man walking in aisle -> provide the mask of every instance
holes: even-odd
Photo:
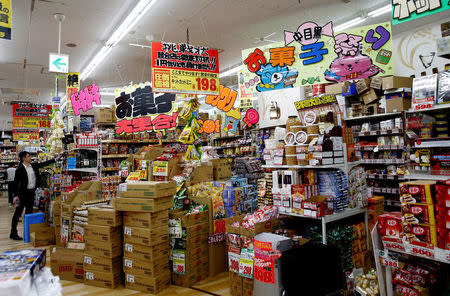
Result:
[[[14,181],[14,195],[13,204],[17,204],[16,209],[12,219],[10,238],[16,240],[20,240],[24,239],[17,234],[17,225],[24,208],[26,214],[32,213],[36,187],[41,187],[39,169],[55,162],[55,160],[59,160],[60,156],[55,159],[40,163],[35,162],[31,163],[32,158],[30,153],[22,150],[19,154],[20,162],[16,171]]]
[[[8,202],[10,205],[11,208],[13,205],[14,187],[14,181],[16,168],[15,164],[7,169],[7,175],[8,193]]]

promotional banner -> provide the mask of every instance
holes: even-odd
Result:
[[[205,104],[210,105],[225,113],[225,119],[224,124],[222,128],[225,132],[229,132],[234,134],[238,131],[239,127],[239,123],[241,116],[239,109],[234,107],[236,101],[237,95],[237,91],[225,86],[220,85],[218,95],[208,95],[205,99]],[[201,129],[204,130],[208,133],[216,132],[220,132],[220,124],[218,121],[214,122],[208,122],[208,120],[204,122],[208,124]]]
[[[52,112],[52,106],[50,105],[37,104],[25,103],[19,104],[13,104],[13,129],[20,129],[27,128],[31,129],[50,128],[50,115]]]
[[[242,51],[242,57],[245,67],[239,75],[239,88],[240,94],[245,96],[249,93],[253,93],[325,83],[329,83],[380,76],[394,75],[394,63],[392,58],[392,43],[391,28],[389,23],[378,24],[348,29],[338,33],[334,33],[332,22],[322,25],[311,22],[306,22],[299,26],[295,32],[285,31],[285,41],[265,46],[249,49]]]
[[[39,139],[39,131],[35,129],[30,129],[32,130],[13,130],[13,141],[38,141]]]
[[[79,90],[80,85],[79,84],[79,72],[72,72],[67,74],[66,87],[66,111],[67,115],[72,116],[74,115],[71,98],[73,94],[77,93]]]
[[[418,1],[404,0],[391,0],[392,6],[392,24],[395,25],[412,20],[443,11],[450,9],[450,1],[446,0],[422,0]]]
[[[153,93],[150,82],[146,82],[138,85],[131,85],[115,91],[116,96],[115,100],[117,121],[116,124],[116,134],[150,131],[155,130],[155,131],[168,129],[176,127],[177,123],[177,114],[173,105],[176,95],[164,93]]]
[[[156,42],[152,42],[152,80],[154,92],[177,93],[202,94],[207,95],[211,94],[216,95],[219,93],[219,69],[218,50],[202,46],[196,46],[184,43]]]
[[[101,98],[98,87],[95,83],[86,87],[81,91],[76,92],[71,95],[70,99],[74,113],[77,117],[80,113],[80,110],[83,110],[85,112],[93,108],[94,101],[97,105],[101,105]]]
[[[4,39],[11,40],[11,32],[12,24],[11,26],[12,19],[12,15],[11,0],[0,0],[0,39]]]

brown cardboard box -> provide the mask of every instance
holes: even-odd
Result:
[[[83,266],[85,270],[93,270],[112,273],[116,271],[117,270],[121,270],[121,262],[122,257],[120,256],[111,259],[111,258],[96,256],[91,255],[85,252],[84,257]]]
[[[185,239],[186,250],[193,249],[203,246],[201,245],[206,245],[208,242],[208,233],[202,233],[204,234],[191,235],[189,238],[189,236]]]
[[[378,99],[378,97],[374,90],[372,89],[371,89],[365,93],[361,96],[360,96],[364,102],[365,105],[372,103]]]
[[[65,246],[65,242],[62,242],[61,239],[61,226],[55,226],[55,242],[56,246],[64,247]]]
[[[411,107],[411,98],[406,98],[396,97],[398,98],[386,99],[386,111],[387,113],[405,111],[409,110]]]
[[[188,211],[177,210],[173,210],[172,212],[171,210],[169,215],[170,219],[180,219],[182,227],[187,227],[205,223],[209,223],[209,218],[208,211],[205,211],[196,213],[186,214]]]
[[[169,269],[169,264],[168,253],[166,256],[162,258],[155,260],[149,261],[145,260],[141,260],[130,257],[123,257],[123,272],[128,274],[132,274],[149,277],[155,277],[163,273]]]
[[[110,243],[114,241],[121,241],[121,235],[122,227],[120,226],[109,226],[91,225],[89,222],[84,228],[84,237],[85,241],[93,240],[94,241],[100,241],[108,243]]]
[[[117,211],[112,208],[95,207],[91,207],[89,208],[88,209],[88,218],[89,224],[94,225],[113,226],[117,226],[122,225],[122,216],[121,212]]]
[[[200,258],[204,258],[209,256],[209,248],[208,244],[201,244],[201,245],[195,248],[186,249],[185,254],[187,260],[196,260]]]
[[[242,296],[243,284],[243,278],[236,273],[231,271],[229,271],[229,275],[230,291],[230,295],[235,296]]]
[[[232,226],[233,223],[237,221],[239,222],[239,225],[245,216],[245,214],[243,214],[243,215],[231,217],[225,219],[225,229],[227,233],[240,234],[240,227]]]
[[[162,243],[151,247],[132,243],[124,242],[123,247],[123,253],[124,257],[138,259],[136,260],[151,261],[155,261],[161,258],[167,258],[169,251],[169,247],[168,243]]]
[[[49,227],[45,225],[47,227],[38,229],[35,228],[32,232],[32,225],[37,225],[35,224],[31,224],[30,227],[30,242],[34,247],[43,246],[54,245],[55,243],[55,228],[53,227]],[[41,223],[44,224],[46,223]]]
[[[325,93],[328,94],[341,94],[346,90],[344,84],[342,83],[332,83],[334,84],[326,85],[325,88]]]
[[[378,89],[378,90],[382,89],[382,77],[378,76],[371,78],[371,80],[370,87],[374,89]]]
[[[277,229],[280,225],[280,220],[278,219],[273,219],[265,222],[255,223],[254,229],[248,229],[241,227],[240,230],[240,234],[243,236],[249,237],[253,237],[263,232],[271,232]]]
[[[213,174],[214,180],[227,180],[232,176],[232,172],[230,163],[225,159],[212,159],[211,162],[213,166]]]
[[[137,212],[123,212],[123,219],[124,225],[131,227],[152,228],[157,228],[163,226],[168,225],[168,210],[164,210],[162,211],[153,213]]]
[[[52,273],[59,276],[61,280],[65,280],[79,282],[83,282],[83,276],[84,272],[83,265],[83,250],[70,249],[61,247],[53,247],[51,249],[50,262]]]
[[[134,227],[124,226],[123,236],[125,242],[139,244],[148,246],[152,246],[157,245],[161,243],[168,243],[169,237],[168,225],[153,229]]]
[[[113,109],[111,108],[103,108],[99,109],[96,109],[95,112],[94,117],[95,123],[110,123],[114,122],[115,115],[115,113],[113,117]]]
[[[196,184],[202,182],[211,181],[214,179],[213,172],[213,166],[202,165],[197,167],[196,167],[190,176],[190,183],[191,185]]]
[[[242,277],[242,292],[243,296],[252,296],[253,294],[253,279],[248,278],[244,277]]]
[[[369,78],[367,79],[362,79],[358,80],[355,84],[356,88],[358,94],[362,94],[370,90],[371,79]]]
[[[176,192],[176,182],[171,181],[169,182],[143,181],[137,181],[135,182],[123,183],[119,185],[119,197],[144,198],[157,198],[169,196],[173,196]]]
[[[199,282],[207,278],[208,276],[208,271],[207,267],[202,267],[204,268],[200,268],[196,269],[194,273],[187,273],[184,275],[173,273],[172,274],[172,283],[175,285],[185,287],[190,287]]]
[[[390,76],[388,77],[383,77],[382,80],[382,89],[384,90],[388,89],[407,88],[412,88],[412,83],[413,79],[409,77]]]
[[[222,241],[222,242],[213,243],[208,245],[209,251],[209,276],[215,276],[221,273],[226,271],[228,266],[226,241]]]
[[[134,290],[145,292],[152,294],[157,294],[166,289],[170,286],[170,271],[168,270],[157,277],[139,276],[134,274],[130,274],[126,273],[125,276],[125,287],[129,289]]]
[[[161,198],[156,199],[148,198],[117,198],[113,200],[114,205],[116,210],[121,211],[147,212],[157,212],[169,209],[173,206],[173,196],[168,196]]]
[[[195,259],[186,258],[186,265],[185,270],[186,274],[191,274],[196,272],[199,270],[208,270],[209,268],[209,257],[204,257]]]
[[[84,269],[84,283],[87,285],[114,289],[122,284],[122,277],[120,269],[112,273],[108,272],[104,272],[88,269]]]
[[[119,256],[122,254],[122,244],[120,240],[115,240],[109,243],[107,242],[98,241],[90,240],[86,240],[85,247],[85,251],[90,254],[96,256],[112,258]]]
[[[186,235],[187,233],[187,238],[192,237],[206,235],[204,234],[208,235],[209,233],[209,223],[202,223],[204,224],[199,224],[187,227],[185,227]]]

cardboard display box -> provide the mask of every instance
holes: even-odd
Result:
[[[369,90],[370,89],[371,79],[369,78],[367,79],[362,79],[358,80],[355,84],[356,88],[358,94],[362,94]]]
[[[115,110],[115,108],[99,108],[95,110],[94,117],[95,123],[112,123],[116,121]]]
[[[122,225],[123,221],[122,220],[122,216],[121,212],[117,211],[112,208],[93,207],[89,207],[91,208],[88,208],[88,218],[89,224],[108,226],[118,226]]]
[[[117,270],[121,270],[121,256],[116,257],[111,259],[111,258],[96,256],[91,255],[85,252],[84,256],[83,265],[84,269],[93,270],[104,272],[108,272],[112,273],[116,271]]]
[[[112,273],[108,272],[104,272],[88,269],[84,269],[84,284],[88,285],[106,288],[114,289],[122,284],[122,277],[120,269]]]
[[[187,239],[189,239],[191,237],[197,236],[201,236],[205,234],[208,235],[209,233],[209,223],[202,223],[204,224],[199,224],[183,228],[185,230],[187,235]]]
[[[205,266],[204,268],[200,268],[196,270],[196,272],[190,274],[186,274],[184,275],[172,273],[172,283],[175,285],[185,287],[190,287],[199,282],[207,278],[208,276],[208,270]]]
[[[325,93],[328,94],[337,94],[341,95],[342,93],[346,91],[346,89],[344,83],[332,83],[334,84],[326,85],[325,88]]]
[[[53,274],[59,276],[61,280],[65,280],[79,282],[83,283],[84,279],[83,256],[84,250],[71,249],[60,247],[51,247],[50,263],[51,269]]]
[[[398,98],[386,99],[386,111],[387,113],[405,111],[409,110],[411,107],[411,98],[410,98],[396,97]]]
[[[232,175],[232,171],[230,163],[225,159],[213,159],[211,161],[213,168],[213,174],[214,180],[226,180],[230,179]]]
[[[200,224],[207,223],[209,228],[209,218],[208,211],[204,211],[196,213],[192,213],[187,215],[185,214],[189,211],[176,210],[170,211],[169,215],[170,219],[180,219],[182,227],[188,227]]]
[[[390,76],[388,77],[383,77],[382,80],[382,89],[385,90],[389,89],[406,88],[412,88],[412,85],[413,79],[409,77]]]
[[[110,243],[114,241],[120,241],[121,239],[121,235],[122,227],[120,226],[105,226],[93,225],[89,223],[84,227],[84,239],[87,241],[92,240],[96,241],[100,241]]]
[[[209,247],[206,243],[195,248],[187,249],[185,252],[186,261],[187,260],[196,260],[200,258],[210,257],[209,256]]]
[[[151,277],[155,277],[163,273],[169,269],[169,264],[168,253],[166,256],[162,258],[153,261],[141,260],[130,257],[123,257],[123,272],[129,274],[133,274],[143,276]]]
[[[54,245],[55,243],[55,234],[54,232],[55,228],[53,227],[47,227],[53,231],[38,232],[34,232],[30,233],[30,242],[33,247],[45,246]]]
[[[169,253],[169,246],[166,242],[156,245],[150,247],[138,244],[124,242],[123,247],[123,253],[124,257],[147,261],[155,261],[162,258],[167,258]]]
[[[199,273],[199,271],[206,270],[210,269],[209,268],[209,257],[201,257],[203,258],[192,259],[186,258],[186,265],[185,270],[186,274]]]
[[[280,224],[280,219],[274,219],[264,222],[256,223],[254,229],[248,229],[241,227],[240,230],[240,234],[243,236],[249,237],[253,237],[257,235],[258,234],[265,232],[271,232],[279,228]]]
[[[157,198],[169,196],[173,196],[176,192],[176,182],[171,181],[171,182],[142,181],[137,181],[135,182],[123,183],[119,185],[119,196],[124,198],[128,197],[135,198]]]
[[[226,271],[228,267],[227,252],[228,252],[225,241],[220,241],[222,242],[213,243],[208,245],[209,251],[209,276],[215,276],[221,273]]]
[[[163,226],[168,225],[168,221],[169,217],[168,210],[164,210],[162,211],[153,213],[137,212],[123,212],[123,219],[124,225],[129,226],[139,227],[146,228],[157,228]]]
[[[86,253],[96,256],[112,258],[114,258],[121,255],[122,253],[122,244],[120,240],[115,240],[109,243],[100,241],[87,240],[85,245],[85,249]]]
[[[195,168],[190,176],[190,180],[189,185],[191,185],[196,184],[202,182],[211,181],[214,179],[213,170],[213,166],[202,165]]]
[[[370,90],[361,95],[362,99],[363,100],[365,105],[366,105],[370,104],[374,102],[379,98],[373,89],[370,89]]]
[[[117,198],[113,200],[114,206],[116,210],[121,211],[147,212],[157,212],[169,209],[173,206],[173,196],[168,196],[161,198],[156,199],[148,198]]]
[[[188,236],[185,240],[184,238],[186,249],[188,250],[197,248],[203,245],[207,245],[208,241],[208,236],[210,236],[206,233],[201,234]]]
[[[157,294],[166,289],[170,286],[170,271],[168,270],[157,277],[139,276],[134,274],[130,274],[126,273],[125,276],[125,287],[129,289],[134,290],[145,292],[152,294]]]
[[[148,246],[152,246],[157,245],[161,243],[168,243],[169,237],[168,225],[162,227],[151,229],[146,228],[132,227],[124,226],[123,236],[125,242],[139,244]]]

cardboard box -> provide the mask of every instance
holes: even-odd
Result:
[[[168,210],[164,210],[162,211],[153,213],[139,212],[123,212],[123,219],[124,225],[130,227],[135,226],[133,227],[152,228],[157,228],[163,226],[168,225],[168,221],[169,217]]]
[[[382,89],[384,90],[388,89],[405,88],[412,88],[412,83],[413,79],[409,77],[390,76],[388,77],[383,77],[382,80]]]
[[[188,250],[197,248],[207,244],[208,242],[208,238],[209,234],[208,233],[204,233],[202,234],[192,235],[183,240],[185,244],[185,249],[187,249]]]
[[[95,110],[94,117],[95,123],[110,123],[115,122],[115,114],[113,114],[113,109],[111,108],[99,108]]]
[[[180,219],[182,227],[187,227],[205,223],[209,223],[209,218],[208,211],[204,211],[196,213],[192,213],[187,215],[185,214],[189,211],[175,210],[174,211],[170,211],[169,215],[170,219]]]
[[[369,78],[367,79],[362,79],[358,80],[355,84],[356,88],[358,94],[362,94],[370,90],[371,79]]]
[[[35,247],[53,245],[55,244],[55,227],[49,227],[46,225],[42,228],[36,228],[36,224],[31,224],[30,227],[30,243]],[[41,224],[46,224],[44,223],[38,223]]]
[[[227,180],[232,177],[232,172],[230,163],[225,159],[213,159],[211,161],[213,168],[213,174],[214,180]]]
[[[121,235],[122,227],[120,226],[113,226],[115,227],[107,226],[91,225],[89,222],[84,228],[84,237],[85,241],[89,241],[91,240],[96,241],[100,241],[108,243],[112,243],[114,241],[121,241]]]
[[[417,181],[403,182],[399,184],[400,189],[401,201],[403,203],[422,203],[433,204],[433,196],[435,196],[435,187],[436,181],[419,180]]]
[[[346,89],[345,90],[345,85],[342,83],[332,83],[334,84],[326,85],[325,88],[325,93],[328,94],[339,94],[341,95]]]
[[[65,246],[65,242],[62,242],[61,239],[61,226],[55,226],[55,242],[56,246],[64,247]]]
[[[225,241],[220,241],[222,242],[213,243],[208,245],[209,251],[209,276],[215,276],[226,271],[228,266],[227,253],[228,252]]]
[[[239,276],[240,275],[234,272],[230,271],[229,271],[229,275],[230,291],[230,295],[235,296],[242,296],[243,284],[243,277]]]
[[[175,285],[185,287],[190,287],[199,282],[207,278],[208,276],[208,272],[207,268],[200,268],[196,270],[196,272],[189,274],[188,273],[184,275],[172,273],[172,283]]]
[[[405,111],[409,110],[411,107],[411,98],[398,97],[396,98],[386,99],[386,113]]]
[[[169,209],[173,206],[173,196],[168,196],[161,198],[156,199],[148,198],[117,198],[113,200],[114,206],[116,210],[121,211],[146,212],[157,212]]]
[[[110,243],[106,242],[90,240],[87,240],[85,244],[85,249],[86,253],[88,253],[92,255],[97,256],[112,258],[119,256],[122,254],[122,244],[120,240],[115,240]]]
[[[51,269],[53,274],[59,276],[61,280],[65,280],[79,282],[84,282],[83,254],[83,250],[70,249],[61,247],[51,247],[50,263]]]
[[[209,257],[209,248],[208,244],[201,244],[201,245],[195,248],[190,248],[185,250],[185,255],[187,259],[188,260],[195,260],[201,258]]]
[[[370,90],[366,92],[360,96],[364,102],[365,105],[367,105],[371,103],[377,101],[375,100],[379,99],[377,95],[373,89],[370,89]]]
[[[168,243],[169,237],[168,225],[153,229],[134,227],[124,226],[123,236],[125,242],[139,244],[148,246],[152,246],[157,245],[161,243]]]
[[[120,269],[112,273],[108,272],[103,272],[95,270],[85,269],[84,272],[84,284],[88,285],[106,288],[114,289],[122,284],[122,277]]]
[[[212,181],[214,179],[213,170],[213,166],[202,165],[195,168],[190,176],[190,185],[196,184],[202,182]]]
[[[123,247],[123,253],[124,257],[138,259],[136,260],[151,261],[155,261],[162,258],[167,258],[169,251],[169,247],[168,243],[162,243],[151,247],[132,243],[124,242]]]
[[[241,236],[252,237],[253,237],[263,232],[271,232],[279,228],[280,224],[280,219],[273,219],[268,221],[257,223],[255,223],[254,229],[247,229],[242,227],[240,228],[240,232]]]
[[[83,266],[85,270],[93,270],[112,273],[118,270],[121,270],[122,266],[121,267],[122,257],[120,256],[113,258],[102,257],[98,256],[94,256],[88,253],[85,253],[84,256],[83,262]]]
[[[185,273],[187,274],[191,274],[196,272],[199,270],[208,270],[209,268],[209,256],[205,257],[204,257],[193,259],[186,257],[186,262]]]
[[[187,227],[185,227],[186,235],[187,233],[187,238],[198,236],[207,235],[209,234],[209,223],[202,223],[204,224],[199,224]]]
[[[117,226],[122,225],[123,221],[122,220],[122,216],[121,212],[117,211],[112,208],[93,207],[89,207],[91,208],[88,208],[88,218],[89,224],[94,225],[113,226]]]
[[[138,275],[125,273],[125,287],[129,289],[134,290],[140,291],[152,294],[157,294],[166,289],[170,286],[170,271],[168,270],[157,277],[140,276]]]
[[[240,227],[232,226],[233,223],[237,222],[241,223],[241,222],[245,216],[245,214],[241,215],[228,218],[225,219],[225,229],[227,233],[240,234]]]
[[[378,90],[382,89],[382,77],[378,76],[371,78],[371,80],[370,87],[374,89],[378,89]]]
[[[144,198],[159,198],[163,197],[172,196],[176,193],[176,182],[171,181],[171,182],[142,181],[141,181],[137,181],[135,182],[123,183],[119,185],[119,197]]]
[[[152,277],[156,277],[161,274],[168,270],[169,270],[169,264],[168,254],[162,258],[155,260],[149,261],[145,260],[141,260],[130,257],[123,257],[123,272],[129,274],[133,274],[141,276]]]

